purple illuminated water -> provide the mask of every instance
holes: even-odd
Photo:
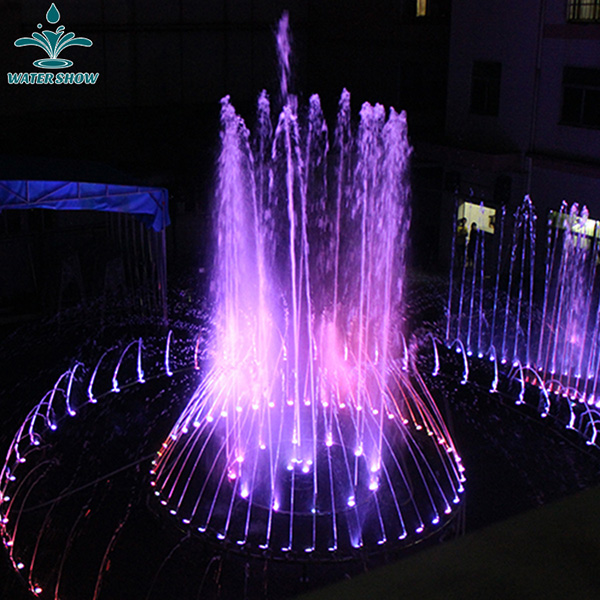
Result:
[[[459,501],[463,478],[460,460],[437,409],[422,383],[412,384],[401,356],[405,346],[400,325],[409,216],[408,145],[405,114],[364,103],[356,133],[352,133],[349,92],[342,92],[332,148],[318,95],[311,96],[306,111],[298,109],[296,98],[289,94],[289,40],[285,16],[277,31],[283,105],[274,119],[266,91],[259,96],[256,134],[251,133],[226,96],[221,103],[221,137],[216,204],[216,258],[213,276],[214,324],[210,366],[155,461],[156,493],[162,503],[188,526],[253,551],[348,554],[355,548],[409,540],[441,525]]]
[[[498,217],[498,234],[494,236],[479,232],[473,260],[469,263],[466,256],[458,257],[455,248],[448,301],[446,337],[449,344],[460,342],[467,356],[487,357],[512,369],[521,382],[521,391],[517,403],[522,403],[526,381],[541,388],[540,415],[547,416],[554,404],[564,404],[567,414],[566,427],[579,429],[590,444],[595,443],[600,421],[597,383],[600,372],[600,291],[598,279],[598,226],[590,221],[587,208],[563,203],[559,211],[549,213],[544,236],[539,236],[535,207],[527,195],[515,212],[511,230],[505,226],[506,215],[503,208]],[[475,306],[477,310],[465,309]]]

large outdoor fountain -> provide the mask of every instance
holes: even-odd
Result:
[[[356,548],[408,541],[441,524],[459,501],[463,478],[460,460],[443,422],[425,388],[411,383],[400,322],[409,218],[408,146],[405,114],[364,103],[356,137],[351,130],[349,92],[342,92],[331,157],[328,131],[317,94],[311,97],[305,121],[288,89],[289,40],[285,15],[277,35],[281,70],[281,112],[273,128],[268,94],[259,96],[256,134],[251,134],[226,97],[221,104],[221,150],[218,167],[216,264],[214,274],[214,332],[209,369],[165,442],[154,467],[156,495],[185,524],[253,551],[348,554]]]

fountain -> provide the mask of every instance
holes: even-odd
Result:
[[[351,132],[349,92],[341,93],[331,163],[328,130],[317,94],[311,97],[304,124],[294,96],[289,93],[289,36],[285,14],[277,33],[283,107],[273,128],[271,124],[271,103],[265,91],[259,96],[256,135],[251,133],[226,96],[221,103],[221,149],[218,165],[216,260],[213,279],[214,321],[210,365],[154,462],[152,485],[161,503],[185,525],[252,553],[346,556],[358,548],[411,543],[446,521],[463,490],[462,464],[438,410],[420,380],[413,384],[402,352],[401,309],[409,215],[408,146],[405,114],[364,103],[355,140]]]

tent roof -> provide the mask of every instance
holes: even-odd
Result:
[[[145,187],[104,183],[95,183],[64,181],[16,180],[0,180],[0,209],[14,209],[37,208],[60,210],[89,210],[131,213],[149,227],[159,232],[170,224],[168,209],[168,191],[163,188]]]

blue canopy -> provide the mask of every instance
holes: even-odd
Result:
[[[112,184],[104,184],[62,181],[10,180],[0,182],[0,210],[34,208],[61,210],[87,210],[132,213],[147,226],[158,232],[170,225],[168,210],[168,193],[166,189]]]

